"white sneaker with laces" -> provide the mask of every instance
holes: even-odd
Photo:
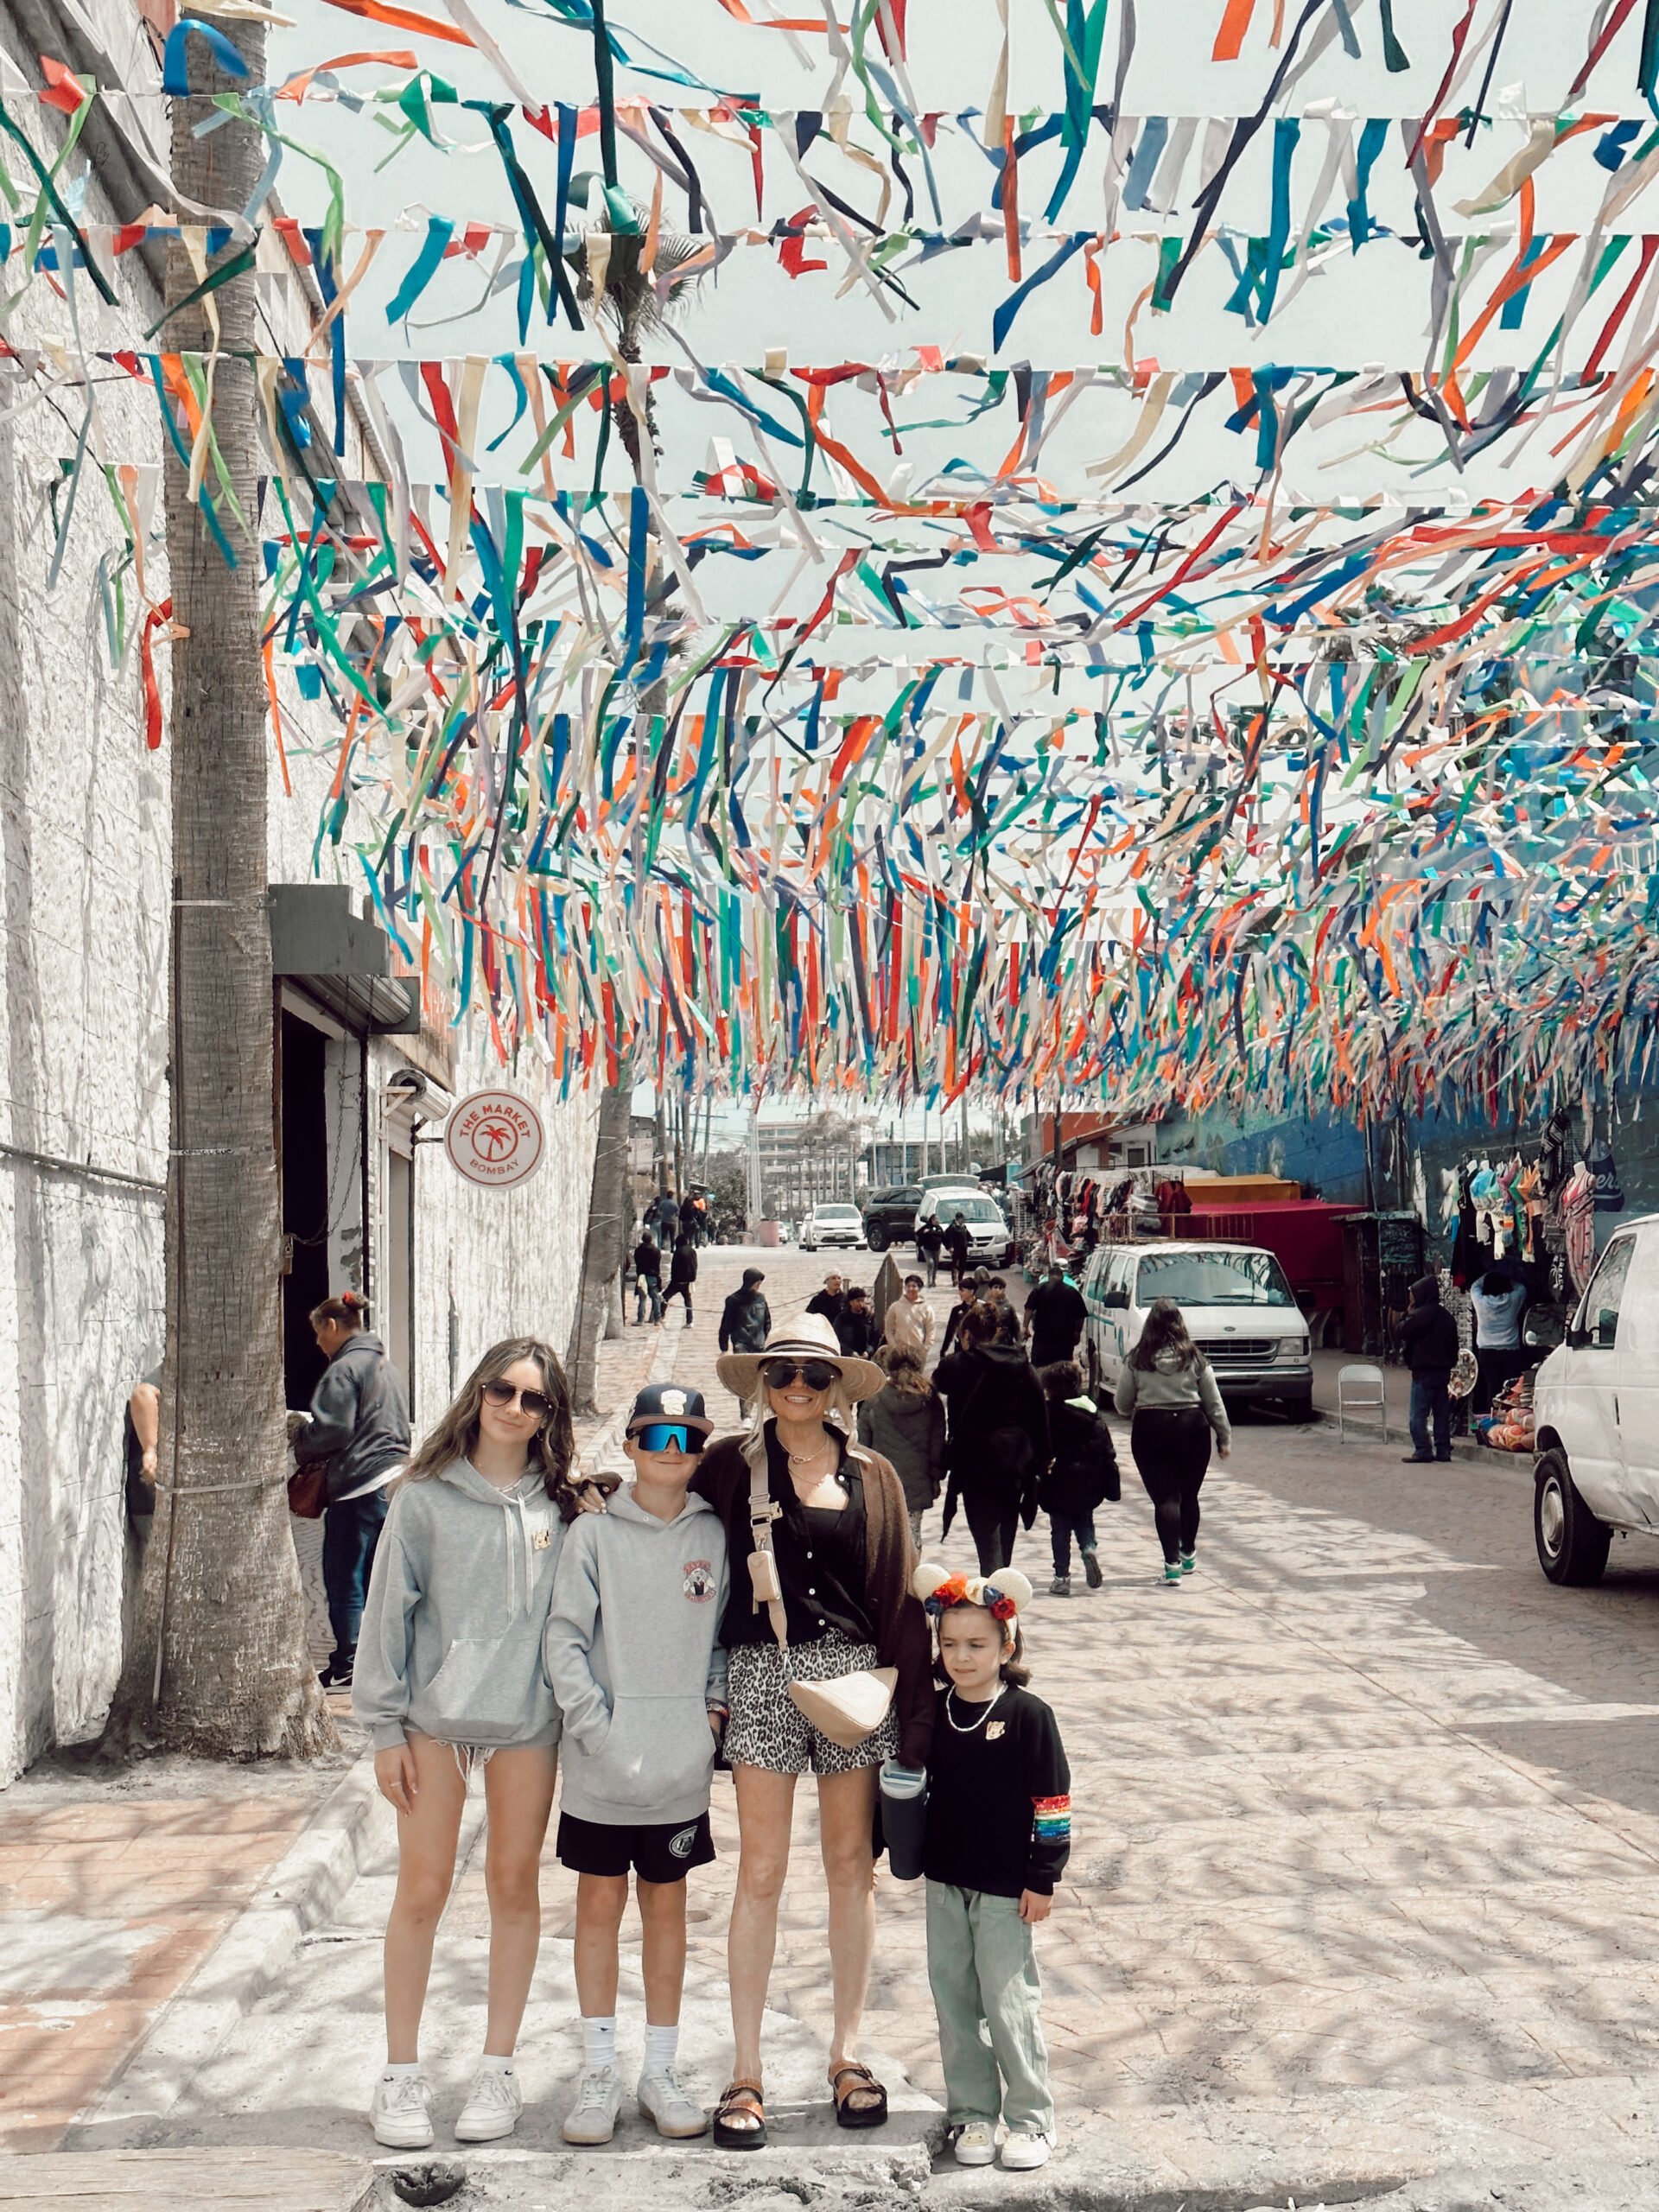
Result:
[[[957,2163],[965,2166],[983,2166],[994,2163],[996,2156],[995,2130],[992,2124],[983,2121],[973,2121],[961,2125],[955,2132],[954,2156]]]
[[[653,2122],[659,2134],[671,2139],[687,2139],[702,2135],[709,2126],[706,2110],[688,2093],[675,2067],[667,2067],[641,2073],[635,2094],[640,2113]]]
[[[485,2065],[475,2074],[465,2104],[454,2125],[454,2136],[461,2142],[488,2142],[512,2134],[523,2108],[523,2097],[514,2069]]]
[[[608,2142],[613,2135],[621,2101],[621,2089],[615,2066],[587,2069],[580,2079],[576,2101],[563,2124],[562,2134],[567,2142],[581,2145],[596,2145]]]
[[[1044,2165],[1049,2158],[1052,2146],[1052,2138],[1046,2133],[1010,2133],[1005,2138],[1001,2151],[1001,2164],[1005,2170],[1020,2171],[1033,2171]]]
[[[401,2149],[423,2149],[435,2141],[428,2088],[423,2075],[383,2073],[376,2083],[370,2116],[376,2141],[385,2147]]]

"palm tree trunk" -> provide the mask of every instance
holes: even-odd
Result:
[[[624,1261],[632,1223],[629,1161],[632,1084],[608,1085],[601,1096],[581,1282],[566,1363],[577,1417],[596,1419],[603,1410],[597,1402],[597,1358],[612,1287]]]
[[[288,1517],[279,1304],[279,1206],[273,1135],[273,991],[267,906],[266,713],[260,669],[257,533],[257,398],[249,353],[257,344],[255,279],[248,273],[213,294],[219,326],[211,418],[246,527],[219,499],[218,516],[237,559],[227,568],[169,450],[164,485],[175,638],[171,660],[171,816],[175,905],[171,918],[170,1144],[167,1201],[167,1321],[157,1509],[136,1630],[111,1719],[117,1742],[216,1756],[308,1755],[337,1743],[305,1649],[300,1581]],[[227,210],[246,205],[264,161],[258,130],[233,120],[198,138],[191,128],[213,111],[206,94],[232,87],[196,42],[189,56],[195,93],[173,105],[173,174],[181,195]],[[165,346],[209,353],[216,341],[200,304],[166,325]],[[264,77],[264,29],[226,25],[257,85]],[[176,244],[168,251],[167,302],[182,301],[196,280]]]

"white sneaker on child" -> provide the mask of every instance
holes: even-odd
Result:
[[[1005,2170],[1020,2171],[1033,2171],[1044,2165],[1049,2158],[1053,2139],[1046,2133],[1010,2133],[1005,2138],[1001,2147],[1001,2164]]]
[[[580,2079],[576,2101],[563,2124],[563,2139],[577,2145],[598,2145],[611,2140],[620,2107],[621,2089],[615,2067],[588,2068]]]
[[[996,2156],[995,2130],[991,2123],[980,2120],[962,2124],[955,2130],[954,2155],[957,2162],[965,2166],[983,2166],[994,2163]]]
[[[515,2071],[511,2068],[481,2064],[474,2076],[466,2101],[455,2124],[454,2132],[458,2141],[481,2143],[498,2139],[512,2134],[523,2108],[523,2100]]]
[[[422,2075],[385,2072],[378,2079],[372,2102],[370,2117],[376,2141],[386,2148],[423,2149],[435,2141],[428,2088]]]
[[[640,2113],[653,2122],[659,2134],[671,2139],[687,2139],[702,2135],[709,2126],[706,2111],[687,2091],[674,2067],[643,2071],[637,2085],[636,2098]]]

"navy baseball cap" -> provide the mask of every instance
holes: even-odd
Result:
[[[637,1395],[626,1422],[626,1432],[630,1433],[638,1427],[651,1422],[683,1422],[702,1430],[704,1434],[711,1433],[715,1425],[707,1414],[702,1393],[694,1389],[672,1383],[652,1383]]]

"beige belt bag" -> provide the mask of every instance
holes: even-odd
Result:
[[[826,1738],[842,1749],[854,1750],[878,1729],[891,1707],[897,1686],[898,1670],[891,1666],[867,1669],[825,1680],[801,1681],[791,1678],[786,1618],[772,1542],[772,1526],[782,1510],[772,1500],[765,1464],[758,1470],[751,1467],[750,1518],[753,1548],[748,1562],[755,1605],[766,1605],[771,1626],[784,1658],[786,1692],[798,1710]]]

